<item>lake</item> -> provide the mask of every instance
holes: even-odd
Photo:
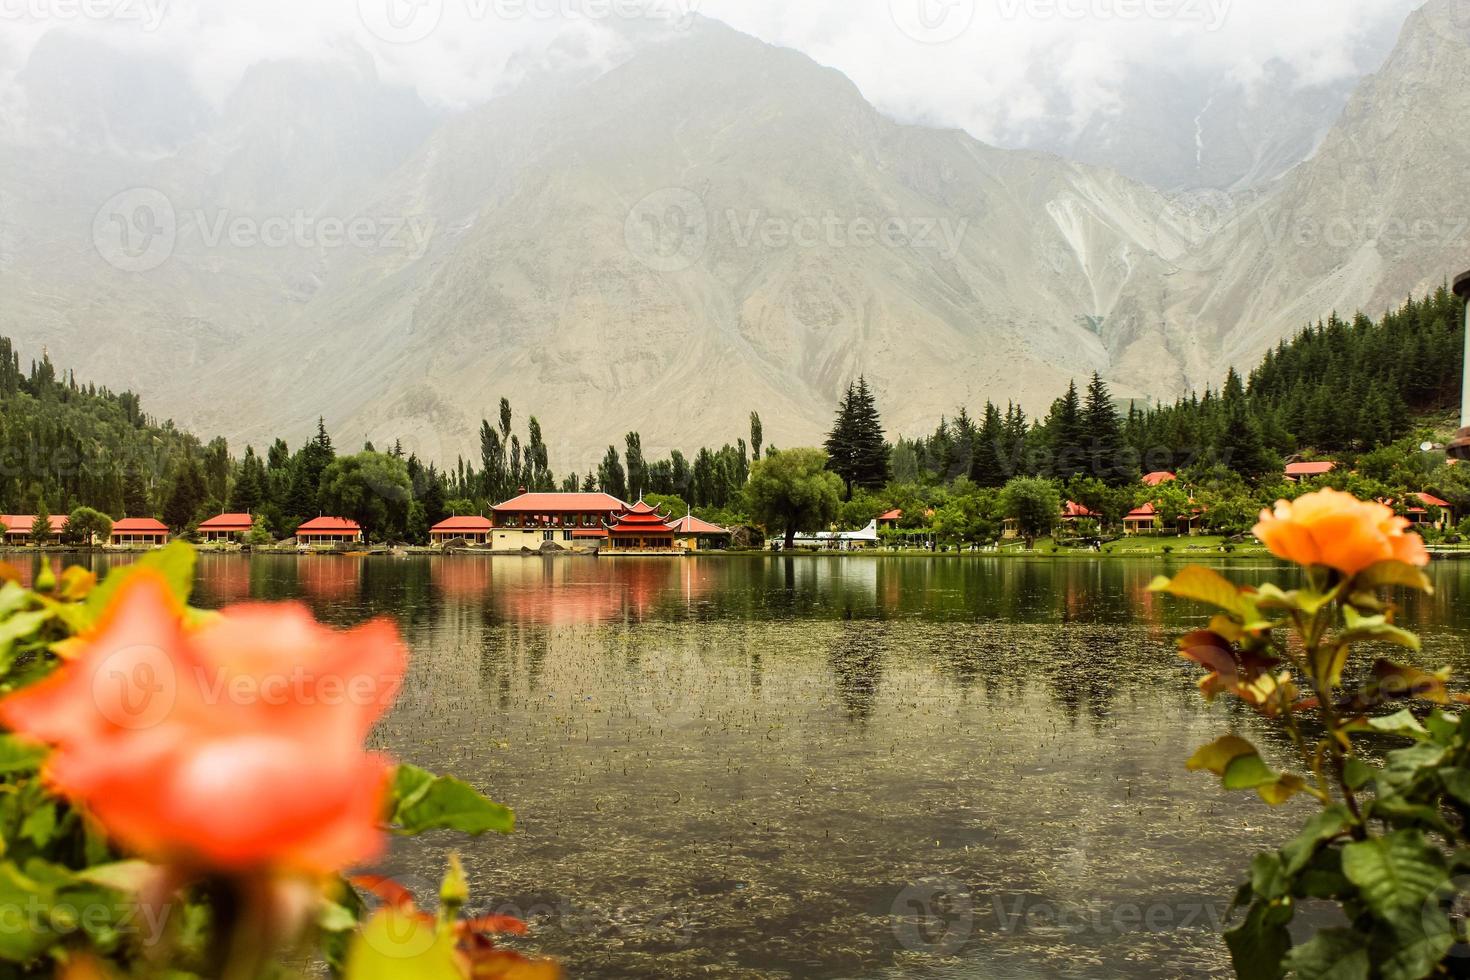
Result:
[[[1271,811],[1250,794],[1224,794],[1213,777],[1184,772],[1190,751],[1230,729],[1284,760],[1283,746],[1233,703],[1204,704],[1193,687],[1199,671],[1175,656],[1171,637],[1205,618],[1201,609],[1146,593],[1158,563],[1120,560],[812,557],[609,558],[254,556],[202,555],[197,602],[211,607],[247,599],[304,599],[322,619],[345,626],[382,613],[399,619],[414,653],[406,690],[375,740],[402,760],[461,776],[518,812],[517,834],[471,841],[448,834],[397,842],[384,869],[432,901],[445,849],[459,847],[471,876],[476,910],[516,913],[533,923],[531,946],[562,958],[573,977],[1167,977],[1229,974],[1219,933],[1227,904],[1254,851],[1283,842],[1313,803]],[[1467,671],[1469,562],[1435,565],[1437,596],[1410,600],[1402,622],[1426,635],[1421,664]],[[1219,564],[1241,582],[1288,574],[1266,560]]]

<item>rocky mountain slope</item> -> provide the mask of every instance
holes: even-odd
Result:
[[[0,326],[32,354],[45,345],[92,377],[140,387],[152,407],[196,428],[258,443],[278,433],[298,440],[323,413],[344,442],[394,439],[443,462],[471,449],[477,421],[504,395],[541,418],[557,468],[585,468],[608,442],[637,427],[648,451],[733,439],[755,408],[777,446],[816,440],[849,377],[866,372],[895,431],[913,432],[961,403],[1014,396],[1039,409],[1072,378],[1100,370],[1126,394],[1166,397],[1218,380],[1227,361],[1249,363],[1266,345],[1330,309],[1380,308],[1470,262],[1469,234],[1450,223],[1470,166],[1463,135],[1470,0],[1434,0],[1411,20],[1385,68],[1360,88],[1316,155],[1283,178],[1246,192],[1169,195],[1110,171],[1041,153],[995,149],[958,132],[900,126],[873,110],[844,76],[707,20],[673,40],[644,40],[621,65],[595,77],[548,78],[470,111],[441,117],[408,93],[380,84],[368,63],[260,65],[221,109],[207,110],[191,135],[125,105],[91,117],[92,98],[44,107],[46,119],[78,119],[52,133],[29,127],[0,137]],[[1435,233],[1308,240],[1296,227],[1350,221],[1372,206],[1394,219],[1446,218]],[[33,56],[34,81],[9,95],[25,104],[57,71]]]

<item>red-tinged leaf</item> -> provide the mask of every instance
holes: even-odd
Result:
[[[1208,771],[1223,776],[1227,768],[1234,759],[1244,756],[1258,755],[1256,748],[1247,740],[1231,735],[1227,735],[1198,749],[1186,764],[1189,771]]]
[[[467,954],[469,970],[468,975],[471,980],[559,980],[562,976],[560,968],[554,961],[543,959],[530,959],[514,951],[495,948]]]
[[[1386,700],[1407,699],[1423,700],[1442,705],[1450,703],[1446,684],[1450,674],[1448,668],[1432,673],[1385,660],[1378,660],[1372,669],[1375,690],[1379,704]]]
[[[373,895],[385,904],[393,908],[403,910],[412,910],[415,906],[415,900],[411,891],[392,879],[383,876],[367,874],[349,877],[349,881],[356,887]]]
[[[525,922],[512,916],[502,915],[485,915],[479,917],[462,921],[456,924],[456,930],[467,935],[491,934],[526,935],[529,931]]]

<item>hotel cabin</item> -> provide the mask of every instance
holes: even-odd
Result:
[[[298,546],[349,543],[360,543],[364,540],[362,528],[356,521],[338,517],[318,517],[302,524],[297,528],[296,535]]]
[[[599,492],[577,493],[528,493],[523,490],[518,496],[492,508],[491,546],[496,551],[538,550],[548,541],[570,550],[600,546],[609,539],[608,527],[622,514],[631,509],[628,504],[611,495]]]
[[[1443,530],[1457,523],[1454,507],[1449,502],[1428,493],[1418,493],[1410,495],[1406,502],[1405,516],[1415,526],[1435,527]],[[1437,518],[1431,518],[1430,508],[1437,509],[1439,513]]]
[[[253,516],[248,513],[235,513],[233,514],[220,514],[200,524],[198,529],[202,540],[207,542],[228,541],[239,541],[253,528]]]
[[[1329,461],[1317,461],[1313,462],[1298,462],[1289,464],[1285,467],[1284,476],[1286,481],[1295,483],[1313,479],[1329,474],[1336,469],[1336,463]]]
[[[447,518],[430,529],[430,540],[432,545],[443,547],[454,540],[462,540],[472,545],[484,545],[490,543],[494,525],[492,521],[486,518],[477,516],[460,516]]]
[[[123,518],[113,524],[110,537],[111,546],[130,547],[160,547],[168,543],[170,535],[168,528],[161,522],[152,518]]]
[[[691,514],[675,522],[672,526],[675,546],[683,550],[690,551],[708,550],[717,547],[728,547],[732,534],[730,530],[708,523]]]
[[[1199,534],[1203,528],[1206,508],[1197,506],[1177,519],[1176,525],[1171,529],[1161,527],[1159,523],[1159,515],[1152,503],[1147,503],[1129,513],[1124,519],[1124,530],[1126,536],[1150,535],[1172,533],[1181,536],[1193,536]]]
[[[35,515],[0,515],[0,527],[3,527],[3,544],[10,546],[23,546],[31,544],[31,532],[35,519]],[[53,515],[49,517],[50,534],[45,544],[59,544],[70,519],[64,515]]]

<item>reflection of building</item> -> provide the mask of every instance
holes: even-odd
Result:
[[[712,548],[722,548],[728,546],[731,536],[731,531],[696,518],[691,513],[673,524],[675,544],[686,551],[694,551]]]
[[[318,517],[302,524],[297,528],[296,537],[299,544],[307,545],[320,544],[357,543],[363,541],[363,530],[355,520],[337,517]]]
[[[629,506],[617,498],[605,493],[524,493],[493,508],[491,542],[496,551],[538,550],[547,541],[565,548],[598,547],[607,537],[607,526]]]
[[[345,555],[320,554],[302,556],[295,560],[298,585],[302,594],[316,600],[338,601],[355,597],[360,591],[364,559]]]
[[[158,520],[151,518],[123,518],[113,524],[110,537],[110,543],[115,546],[162,546],[169,541],[169,529]]]
[[[620,514],[607,525],[609,551],[626,552],[669,551],[674,547],[674,529],[665,516],[658,513],[654,507],[641,500]]]
[[[463,540],[471,544],[485,544],[489,543],[493,525],[489,519],[477,516],[460,516],[447,518],[430,529],[430,540],[433,545],[444,545],[453,540]]]
[[[15,546],[28,545],[32,543],[31,534],[35,519],[35,515],[0,515],[0,526],[3,530],[4,544]],[[62,535],[69,523],[69,518],[64,515],[53,515],[49,517],[50,533],[48,539],[42,543],[51,544],[59,543]]]
[[[253,517],[248,513],[236,513],[232,514],[221,514],[204,522],[199,525],[199,533],[204,541],[238,541],[253,528]]]

